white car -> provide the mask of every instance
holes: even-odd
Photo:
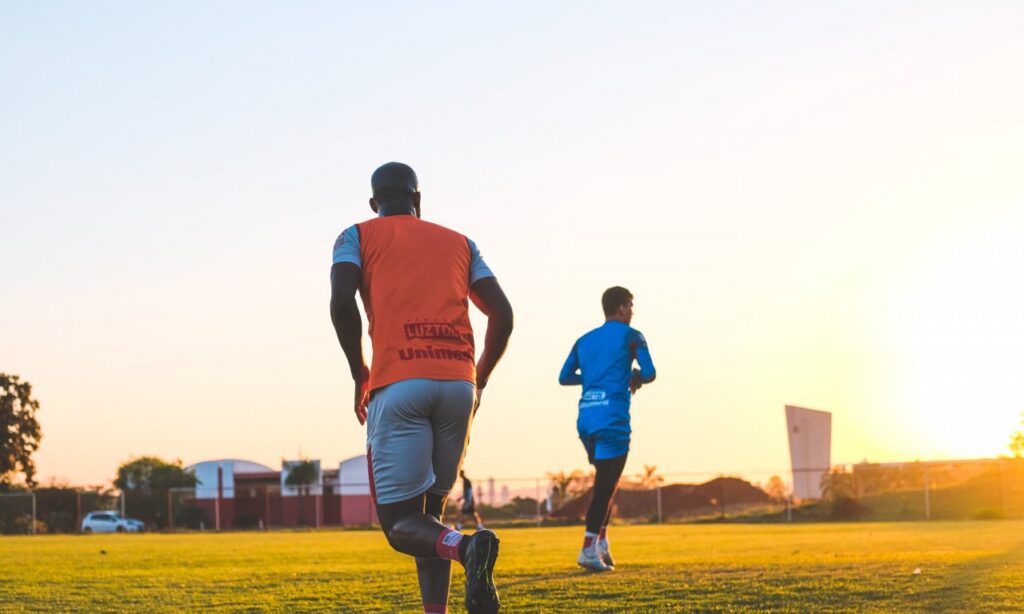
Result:
[[[121,518],[118,513],[109,511],[95,511],[87,514],[83,519],[81,529],[83,533],[141,532],[143,526],[141,521]]]

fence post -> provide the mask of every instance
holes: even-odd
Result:
[[[786,497],[786,502],[787,522],[790,523],[792,522],[792,495]]]
[[[81,524],[82,520],[81,515],[82,510],[81,501],[81,491],[75,489],[76,499],[76,504],[75,523],[74,530],[77,534],[81,529]]]
[[[726,515],[725,490],[725,478],[723,474],[719,474],[720,508],[720,516],[723,520]]]
[[[268,487],[264,486],[264,516],[263,525],[265,530],[269,530],[270,524],[270,495]],[[339,510],[342,525],[344,524],[341,510]],[[340,495],[340,498],[344,495]],[[340,493],[340,486],[339,491]]]
[[[125,498],[126,500],[126,494],[123,489],[120,494],[120,514],[122,519],[126,517],[126,503]]]
[[[541,509],[540,492],[540,480],[535,478],[535,490],[536,510],[537,526],[540,527],[542,523]]]
[[[662,495],[661,488],[660,484],[656,486],[657,512],[657,524],[662,524]]]
[[[173,490],[170,488],[167,489],[167,529],[172,530],[174,525],[173,524]]]
[[[930,505],[930,490],[928,468],[925,464],[923,476],[924,480],[924,493],[925,515],[926,520],[930,520],[931,516]]]
[[[31,534],[34,535],[36,534],[36,521],[37,507],[36,494],[33,489],[31,492],[32,507],[31,522]]]

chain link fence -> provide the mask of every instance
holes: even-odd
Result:
[[[792,478],[791,470],[758,470],[728,474],[688,473],[660,473],[648,466],[643,473],[622,478],[613,504],[616,522],[647,523],[723,521],[744,522],[792,522],[850,520],[898,521],[919,520],[1024,519],[1024,459],[992,459],[988,460],[885,464],[860,463],[813,470],[821,477],[821,498],[804,501],[794,500],[783,476]],[[367,527],[376,525],[376,513],[367,482],[325,485],[322,489],[283,493],[277,484],[225,488],[203,495],[193,488],[121,492],[101,489],[49,488],[0,494],[0,534],[76,533],[89,511],[109,511],[141,521],[147,530],[262,530],[287,527]],[[591,499],[592,472],[576,470],[534,477],[481,479],[474,483],[474,506],[484,524],[500,526],[538,526],[581,523]],[[462,513],[464,494],[457,483],[443,519],[448,524],[474,523],[476,518]]]

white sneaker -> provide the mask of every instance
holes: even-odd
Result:
[[[616,567],[613,559],[610,553],[610,548],[608,542],[605,540],[599,540],[597,546],[598,554],[601,559],[608,567],[612,568]]]
[[[602,560],[600,553],[595,550],[589,554],[586,549],[582,549],[577,559],[577,564],[582,567],[589,570],[601,572],[614,570],[608,565]]]

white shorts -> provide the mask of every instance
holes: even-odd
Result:
[[[368,406],[367,443],[371,489],[376,503],[384,504],[400,502],[428,492],[443,496],[449,493],[455,481],[466,450],[476,394],[475,386],[469,382],[409,378],[375,390]]]

